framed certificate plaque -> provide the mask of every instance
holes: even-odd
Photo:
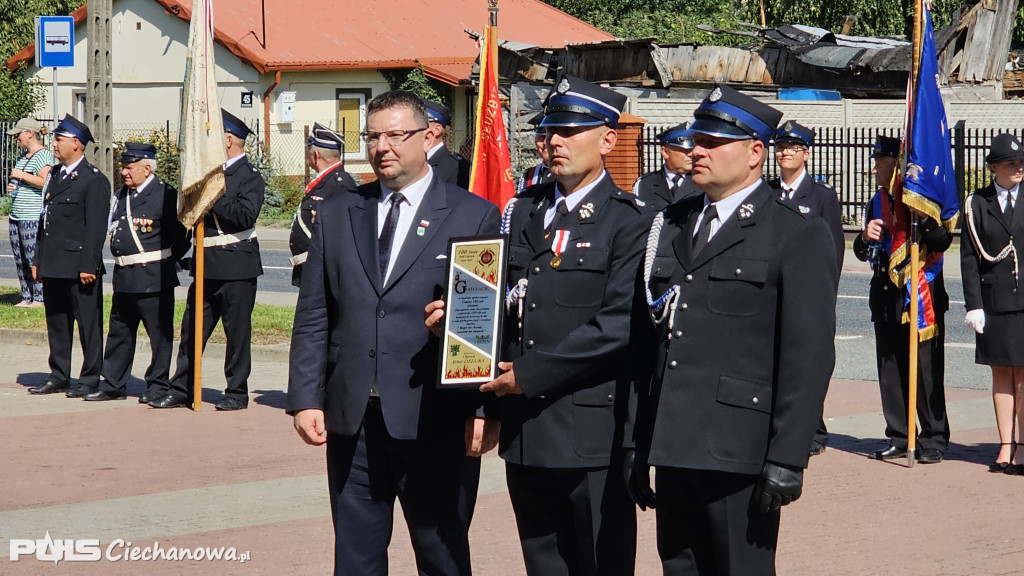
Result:
[[[447,277],[445,295],[445,312],[442,325],[438,382],[438,388],[475,388],[494,379],[499,374],[498,361],[505,288],[506,239],[503,235],[453,238],[449,240]]]

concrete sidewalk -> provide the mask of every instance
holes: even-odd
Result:
[[[151,560],[44,563],[29,555],[16,562],[0,559],[0,575],[178,575],[327,574],[332,566],[332,536],[322,449],[306,446],[297,438],[283,409],[287,377],[287,363],[254,354],[250,410],[224,414],[212,410],[224,380],[219,361],[204,363],[204,404],[201,411],[151,409],[134,402],[144,384],[135,379],[124,402],[88,403],[59,396],[33,397],[25,389],[46,377],[46,347],[0,341],[0,439],[0,547],[12,539],[99,539],[105,554],[112,542],[114,555],[129,548],[228,547],[251,554],[248,562]],[[780,575],[859,574],[1021,574],[1024,550],[1019,539],[1024,523],[1014,504],[1024,485],[1024,478],[990,474],[985,469],[997,450],[989,392],[951,389],[947,397],[954,438],[943,464],[906,468],[903,462],[885,463],[868,460],[864,454],[880,446],[883,427],[876,384],[869,381],[833,381],[825,408],[832,437],[828,451],[810,462],[803,498],[784,510],[778,560]],[[500,576],[525,574],[500,460],[491,454],[483,459],[483,480],[471,535],[475,574]],[[637,574],[659,574],[653,512],[641,513]],[[391,574],[416,573],[408,536],[398,510],[391,555]],[[144,350],[138,354],[135,372],[141,373],[149,360]]]

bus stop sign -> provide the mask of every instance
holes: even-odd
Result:
[[[35,18],[36,26],[35,46],[36,50],[36,65],[41,68],[56,67],[74,67],[74,18],[70,16],[39,16]]]

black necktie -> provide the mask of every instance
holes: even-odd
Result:
[[[1006,200],[1003,212],[1005,218],[1008,223],[1012,222],[1013,215],[1014,209],[1013,197],[1009,191],[1007,191]]]
[[[545,237],[548,237],[562,218],[568,214],[568,210],[565,199],[561,198],[557,202],[555,215],[553,217],[551,221],[545,229]]]
[[[694,236],[693,245],[693,256],[698,255],[703,248],[707,245],[710,239],[712,221],[717,218],[717,209],[714,204],[710,204],[705,211],[696,235]]]
[[[382,284],[386,278],[391,254],[393,241],[399,218],[400,206],[405,199],[404,195],[399,192],[394,192],[389,200],[391,205],[379,238],[379,259],[380,275]]]

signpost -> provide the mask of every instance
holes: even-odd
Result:
[[[75,66],[74,57],[74,18],[70,16],[38,16],[34,19],[36,24],[35,31],[36,65],[42,68],[53,67],[52,84],[53,118],[55,123],[59,121],[57,106],[57,67],[71,67]]]

